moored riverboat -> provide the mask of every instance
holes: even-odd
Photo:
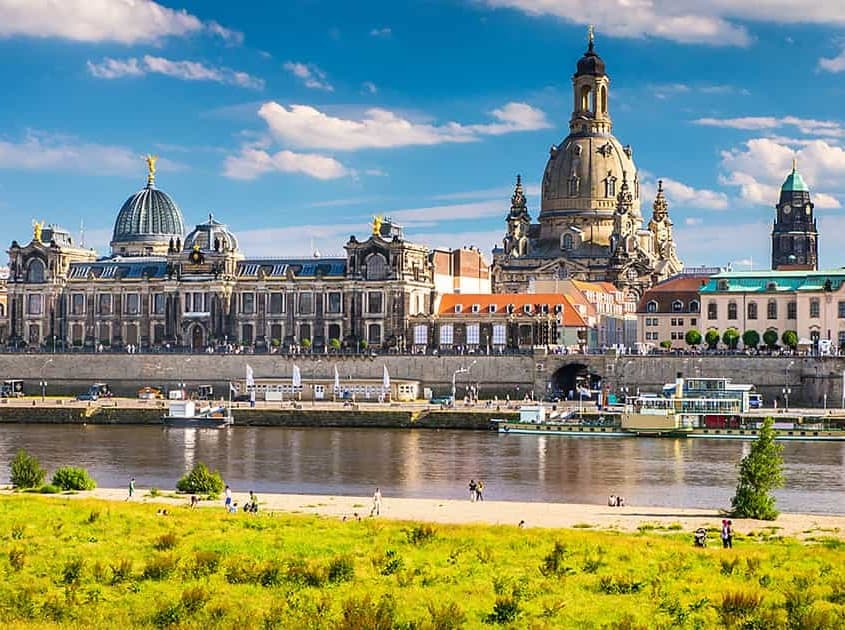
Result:
[[[195,401],[170,401],[168,412],[161,420],[166,427],[185,428],[226,428],[234,425],[234,419],[229,407],[221,404],[216,406],[208,405],[197,409]]]

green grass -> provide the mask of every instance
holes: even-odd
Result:
[[[0,496],[0,627],[116,628],[153,627],[204,628],[446,629],[453,628],[576,628],[580,630],[636,628],[845,628],[845,548],[824,537],[807,544],[783,538],[761,542],[749,537],[737,541],[735,549],[694,549],[690,532],[651,532],[647,527],[637,533],[488,526],[454,526],[369,519],[342,522],[332,518],[285,514],[229,515],[218,509],[171,508],[167,516],[156,516],[157,505],[23,495]]]

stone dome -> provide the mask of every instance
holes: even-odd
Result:
[[[606,74],[606,67],[604,62],[594,50],[594,44],[591,38],[588,49],[577,63],[577,67],[576,76],[590,75],[597,76],[601,76]]]
[[[570,135],[558,145],[552,147],[543,178],[540,219],[557,216],[584,215],[591,218],[594,214],[612,216],[616,206],[616,197],[625,178],[634,197],[634,212],[640,216],[639,186],[636,167],[633,161],[630,147],[624,147],[614,136],[607,134],[574,134]]]
[[[188,235],[185,239],[183,247],[186,251],[198,246],[201,251],[234,251],[238,249],[238,243],[237,239],[233,233],[229,231],[226,225],[214,219],[210,213],[206,222],[197,225]]]
[[[146,187],[129,197],[121,208],[115,222],[111,245],[114,254],[133,254],[158,253],[166,249],[171,238],[181,238],[184,233],[184,222],[182,214],[175,202],[164,192],[156,188],[151,175]]]

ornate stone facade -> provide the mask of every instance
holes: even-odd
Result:
[[[811,201],[809,189],[793,163],[793,170],[782,185],[772,232],[772,270],[816,270],[818,266],[818,231],[813,213],[814,205]]]
[[[634,304],[649,286],[680,271],[683,266],[676,253],[666,199],[661,185],[654,203],[654,214],[646,230],[643,226],[640,197],[640,183],[631,147],[620,143],[613,135],[609,106],[609,79],[603,61],[596,52],[591,31],[588,49],[579,61],[573,80],[573,112],[569,123],[570,133],[560,144],[552,146],[542,182],[541,210],[537,224],[532,224],[519,176],[513,194],[503,246],[494,250],[493,275],[493,292],[531,292],[536,281],[568,277],[590,281],[610,281],[625,292]]]

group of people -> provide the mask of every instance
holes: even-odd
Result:
[[[483,494],[484,484],[482,480],[480,480],[477,482],[473,479],[471,479],[468,486],[470,495],[470,502],[483,501]]]
[[[615,495],[611,494],[608,499],[608,506],[613,507],[625,507],[625,502],[624,498],[620,495]]]
[[[229,485],[226,485],[224,492],[224,507],[228,513],[236,513],[238,510],[237,503],[233,501],[231,489]],[[251,513],[258,513],[258,499],[256,494],[251,490],[249,493],[249,498],[242,508],[244,512]]]
[[[732,548],[733,533],[731,520],[723,519],[722,521],[721,536],[723,548]]]

